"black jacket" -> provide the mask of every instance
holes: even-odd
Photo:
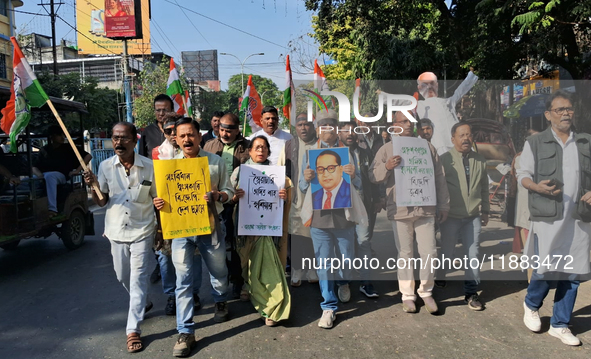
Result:
[[[153,123],[145,128],[142,133],[139,144],[139,154],[150,159],[152,158],[152,150],[159,146],[163,143],[165,139],[164,134],[160,129],[157,123]]]

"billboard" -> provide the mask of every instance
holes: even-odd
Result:
[[[80,34],[77,35],[79,54],[86,54],[102,55],[107,54],[121,54],[123,50],[123,41],[110,39],[106,37],[105,26],[106,13],[105,12],[105,0],[80,0],[76,2],[76,11],[77,27]],[[134,55],[151,54],[149,21],[150,17],[150,0],[134,0],[141,1],[141,23],[141,34],[144,36],[140,39],[128,41],[128,53]],[[112,3],[125,3],[129,1],[121,0],[111,0]],[[117,9],[117,5],[115,4],[113,8]],[[119,15],[123,14],[124,10],[122,10]],[[119,11],[114,11],[115,16]],[[134,7],[135,12],[138,7]]]
[[[104,24],[106,36],[107,38],[116,39],[133,39],[142,38],[142,30],[141,26],[142,22],[141,15],[141,0],[105,0]]]

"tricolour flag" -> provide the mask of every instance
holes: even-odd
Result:
[[[263,106],[262,106],[260,98],[252,82],[252,75],[249,75],[247,86],[243,96],[240,108],[240,114],[241,118],[244,118],[244,125],[243,132],[245,137],[249,136],[249,135],[262,129],[260,120]]]
[[[17,152],[17,139],[19,134],[23,131],[30,121],[31,115],[31,107],[42,107],[49,99],[28,63],[20,48],[16,39],[11,37],[13,45],[13,80],[11,86],[11,94],[10,98],[7,102],[5,108],[1,110],[3,116],[0,122],[0,126],[5,133],[9,134],[11,141],[11,146],[10,151]]]
[[[170,59],[169,77],[167,83],[166,94],[171,97],[174,105],[173,111],[181,115],[186,115],[187,111],[185,109],[183,97],[184,96],[184,92],[182,88],[178,72],[175,65],[173,58]]]
[[[290,64],[289,55],[287,55],[286,60],[286,88],[283,95],[283,113],[285,117],[289,119],[292,126],[295,126],[296,115],[295,92],[295,87],[293,82],[291,69]]]
[[[354,96],[357,96],[358,98],[358,107],[360,110],[361,106],[361,101],[360,84],[360,78],[357,78],[355,82],[355,85]]]
[[[193,117],[193,107],[192,105],[191,98],[188,91],[186,89],[185,92],[185,103],[187,107],[187,113],[188,117]]]
[[[314,87],[316,92],[320,95],[320,91],[327,90],[329,90],[328,86],[326,82],[326,78],[322,70],[318,64],[316,59],[315,58],[314,65]]]

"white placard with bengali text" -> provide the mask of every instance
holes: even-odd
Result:
[[[243,164],[240,168],[239,188],[243,189],[245,193],[244,197],[240,199],[239,205],[238,228],[238,235],[263,236],[282,236],[283,232],[283,217],[284,201],[279,198],[279,190],[285,188],[285,166],[247,165]]]
[[[402,157],[401,163],[395,169],[396,205],[400,207],[407,206],[432,206],[436,205],[436,194],[434,168],[431,152],[427,141],[423,139],[413,137],[393,136],[392,141],[394,155],[398,155]]]

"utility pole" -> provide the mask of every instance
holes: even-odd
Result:
[[[129,75],[128,60],[128,52],[127,39],[123,39],[123,81],[125,97],[126,105],[126,121],[132,123],[133,123],[132,111],[131,90]]]
[[[57,57],[57,43],[55,26],[57,14],[56,15],[55,6],[56,4],[54,0],[50,0],[50,4],[42,3],[37,5],[43,6],[45,10],[47,11],[44,6],[49,5],[50,7],[49,15],[51,20],[52,42],[53,67],[53,72],[54,76],[57,76],[59,72],[58,70]],[[64,5],[61,2],[56,5]]]
[[[54,5],[54,0],[50,0],[50,13],[51,19],[52,39],[52,43],[53,65],[53,72],[54,76],[58,75],[57,57],[56,38],[56,32],[55,27],[56,17]]]

